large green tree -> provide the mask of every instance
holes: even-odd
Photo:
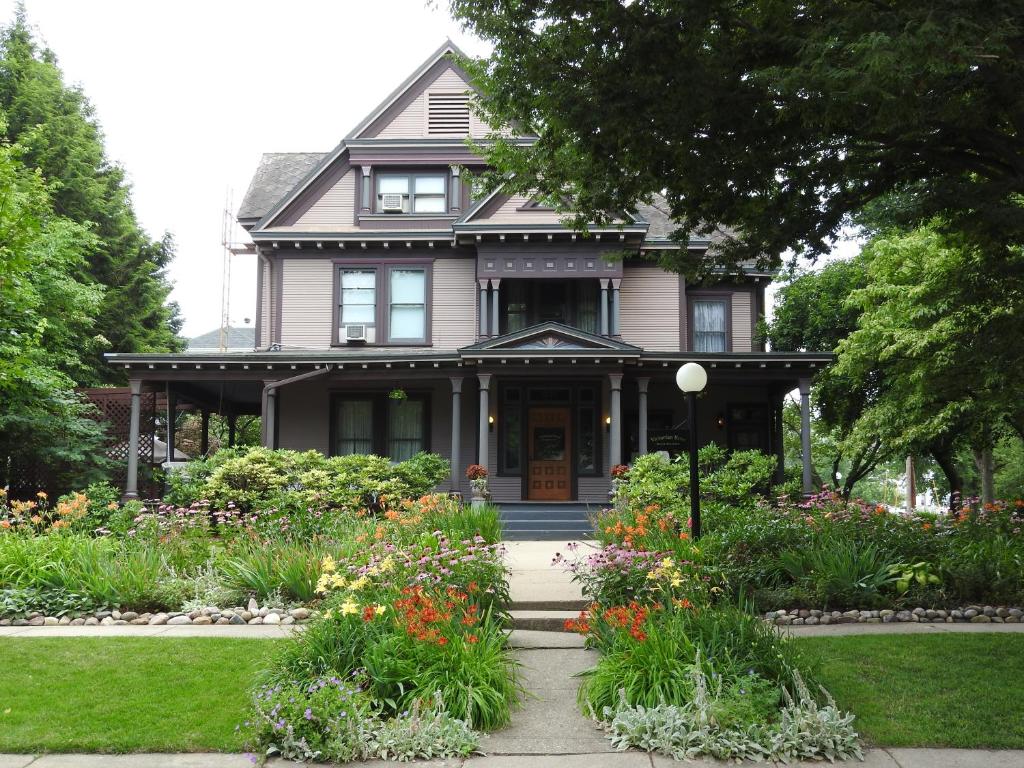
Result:
[[[556,205],[567,200],[581,221],[598,221],[662,192],[674,217],[686,223],[675,234],[683,243],[691,230],[706,231],[706,223],[729,226],[743,234],[704,255],[678,250],[673,265],[699,274],[714,264],[750,258],[773,264],[787,247],[812,256],[824,253],[849,214],[886,195],[908,225],[942,214],[943,226],[965,237],[988,258],[1005,258],[1007,247],[1024,242],[1020,199],[1024,182],[1024,0],[995,0],[937,3],[932,0],[636,0],[630,3],[581,0],[448,0],[453,15],[494,47],[491,56],[467,63],[483,92],[481,107],[493,125],[514,124],[538,136],[530,147],[500,140],[487,153],[498,174],[519,190],[533,189]]]
[[[75,394],[72,375],[88,369],[88,359],[95,352],[94,325],[103,301],[103,287],[80,278],[87,255],[95,245],[96,237],[81,225],[53,213],[47,186],[39,173],[24,166],[21,147],[0,142],[0,486],[9,483],[14,475],[26,471],[56,488],[65,488],[95,480],[103,467],[104,428],[92,418],[94,412]]]
[[[164,273],[173,255],[173,244],[169,234],[158,240],[151,239],[136,221],[124,172],[106,156],[103,138],[92,108],[82,91],[65,83],[53,52],[36,44],[23,9],[19,9],[12,24],[0,32],[0,111],[6,115],[6,128],[0,136],[19,145],[24,164],[39,169],[48,185],[54,213],[86,227],[93,236],[78,268],[81,280],[105,286],[92,333],[98,344],[90,344],[78,370],[73,372],[78,384],[118,383],[123,374],[103,364],[102,351],[176,351],[183,345],[177,335],[181,322],[176,305],[167,301],[171,287]]]

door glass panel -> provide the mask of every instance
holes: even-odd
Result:
[[[521,411],[516,403],[513,407],[505,407],[502,414],[503,422],[503,434],[504,438],[502,442],[503,458],[503,468],[506,472],[518,474],[521,469],[521,459],[522,432]]]
[[[533,459],[539,461],[564,461],[566,448],[566,432],[564,427],[551,426],[535,427],[533,431]]]
[[[597,470],[596,410],[591,407],[584,407],[579,409],[578,414],[577,443],[576,449],[577,471],[581,474],[595,474]]]

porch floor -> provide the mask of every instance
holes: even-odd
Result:
[[[578,502],[508,502],[499,504],[505,540],[514,541],[543,540],[579,540],[591,538],[592,528],[588,515],[596,513],[601,505]]]

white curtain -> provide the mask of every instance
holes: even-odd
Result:
[[[695,352],[725,352],[727,344],[726,321],[726,301],[694,301],[694,332]]]
[[[338,404],[336,429],[337,439],[336,451],[337,455],[362,454],[372,453],[373,426],[373,405],[371,400],[343,400]]]
[[[390,338],[404,340],[425,340],[425,305],[426,275],[423,269],[395,269],[391,271],[390,316]]]
[[[407,400],[401,401],[390,401],[388,433],[388,455],[391,460],[396,462],[405,460],[425,449],[423,427],[424,404],[422,400]]]

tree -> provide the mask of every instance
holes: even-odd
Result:
[[[793,272],[777,294],[774,315],[768,334],[772,349],[781,351],[822,350],[834,351],[840,343],[856,330],[861,310],[849,301],[853,292],[867,286],[867,261],[861,254],[849,260],[836,261],[817,271]],[[856,484],[868,476],[886,455],[880,439],[852,445],[847,441],[872,391],[879,387],[881,373],[876,370],[855,379],[829,368],[816,378],[813,399],[816,414],[814,431],[820,436],[821,446],[816,446],[818,455],[825,448],[831,467],[828,475],[833,483],[842,469],[842,481],[837,486],[844,497],[849,498]]]
[[[663,192],[672,216],[683,223],[674,236],[684,244],[689,234],[724,225],[742,233],[704,254],[679,250],[667,264],[692,274],[747,259],[771,266],[788,247],[811,257],[825,252],[847,216],[886,196],[909,227],[941,215],[944,230],[957,233],[988,259],[1004,259],[1008,248],[1024,242],[1024,88],[1024,0],[936,3],[930,0],[812,1],[644,0],[629,3],[574,0],[448,0],[453,15],[495,48],[488,58],[464,62],[482,91],[480,108],[491,125],[516,125],[538,137],[529,147],[499,139],[486,152],[497,172],[490,178],[576,212],[576,223],[601,222]]]
[[[1024,344],[1020,319],[1024,310],[1024,248],[1010,249],[1004,259],[992,261],[969,241],[944,234],[936,227],[926,227],[907,233],[898,232],[873,238],[863,251],[867,264],[867,285],[851,294],[850,305],[861,312],[856,329],[838,345],[835,375],[857,381],[875,377],[879,385],[869,391],[848,442],[863,445],[880,438],[897,454],[930,453],[942,468],[952,491],[963,491],[963,477],[955,459],[958,445],[970,446],[981,469],[983,491],[989,501],[994,491],[991,454],[1000,436],[1009,429],[1024,440]]]
[[[169,235],[151,241],[136,220],[124,171],[106,157],[102,135],[92,108],[81,90],[65,84],[54,53],[35,44],[23,7],[18,9],[14,22],[0,32],[0,109],[6,116],[5,130],[0,136],[19,145],[23,163],[40,170],[47,183],[54,213],[90,229],[90,249],[78,266],[78,279],[105,287],[92,332],[96,340],[74,374],[80,384],[118,383],[124,374],[103,363],[102,351],[178,351],[183,345],[177,335],[181,322],[176,305],[167,302],[171,287],[164,273],[173,255],[173,242]]]
[[[93,326],[103,300],[103,287],[79,279],[87,252],[94,246],[95,238],[85,227],[53,214],[47,188],[38,172],[29,171],[21,161],[22,147],[0,143],[0,404],[0,484],[8,484],[14,471],[43,467],[50,482],[59,489],[82,485],[100,477],[104,463],[103,452],[104,432],[91,410],[76,394],[70,374],[89,367],[83,358],[91,353]]]

